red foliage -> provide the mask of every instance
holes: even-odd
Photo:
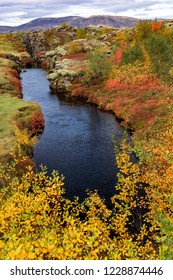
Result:
[[[45,51],[41,51],[37,53],[37,57],[40,58],[40,57],[44,57],[46,52]]]
[[[12,88],[14,91],[14,93],[17,92],[17,96],[20,98],[21,98],[22,90],[22,85],[20,80],[19,79],[19,75],[17,71],[17,70],[9,68],[6,68],[4,72],[8,75],[7,78],[8,76],[7,80],[8,78],[8,82],[12,87]]]
[[[122,84],[121,81],[122,80],[119,80],[109,79],[106,84],[106,89],[110,90],[113,89],[118,89],[116,90],[120,89],[127,88],[127,85],[126,84]]]
[[[123,49],[122,48],[118,48],[118,49],[115,54],[114,56],[114,60],[115,64],[119,64],[120,63],[122,59],[122,55]]]
[[[29,131],[34,132],[39,132],[43,130],[44,126],[44,119],[42,113],[40,113],[34,112],[30,121],[29,126]]]
[[[41,62],[41,68],[46,69],[44,70],[48,69],[48,64],[46,60],[45,60]]]
[[[160,21],[156,21],[158,22],[152,23],[151,29],[152,27],[152,32],[157,32],[155,31],[160,30],[163,25],[164,24]]]
[[[17,96],[20,97],[21,97],[22,91],[22,85],[20,80],[14,76],[12,78],[12,82],[11,80],[12,84],[16,90],[17,92]]]
[[[82,86],[74,88],[71,92],[71,96],[84,96],[85,88]]]
[[[8,69],[7,67],[6,72],[12,74],[14,76],[18,79],[19,79],[19,75],[17,71],[17,70],[9,68]]]
[[[134,82],[132,79],[130,82],[126,81],[126,78],[116,79],[118,80],[112,79],[107,80],[105,89],[108,90],[110,90],[115,89],[116,91],[127,90],[137,94],[141,94],[144,92],[152,91],[156,90],[159,91],[163,89],[163,86],[160,84],[159,83],[156,77],[151,76],[147,76],[140,79],[134,79]]]
[[[32,65],[32,61],[31,58],[26,58],[26,57],[22,59],[23,63],[24,63],[26,68],[29,67],[33,66]]]
[[[121,62],[122,58],[122,54],[124,49],[126,49],[126,47],[124,41],[121,41],[121,47],[118,48],[114,56],[114,62],[115,64],[119,64]]]
[[[63,60],[65,58],[69,59],[84,60],[86,59],[86,52],[81,52],[73,54],[65,55],[61,58]]]

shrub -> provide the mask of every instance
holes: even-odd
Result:
[[[68,49],[68,53],[71,54],[76,54],[76,53],[84,51],[84,49],[82,43],[78,41],[72,41],[74,42],[70,43],[70,45]]]
[[[154,72],[161,76],[165,76],[164,77],[168,76],[169,71],[172,66],[173,62],[173,45],[171,41],[170,41],[168,37],[164,36],[164,34],[157,34],[153,33],[144,43],[149,55],[152,66]]]
[[[124,49],[122,53],[122,59],[121,63],[123,64],[124,62],[125,64],[130,63],[132,64],[136,62],[137,61],[144,62],[143,52],[139,43],[135,43],[135,45],[131,47]]]
[[[122,48],[118,48],[115,53],[114,58],[114,63],[116,64],[120,64],[122,60],[122,56],[123,50]]]
[[[112,57],[108,57],[106,54],[105,49],[100,47],[97,47],[96,49],[89,52],[87,56],[89,64],[88,67],[89,65],[88,73],[87,73],[90,77],[95,78],[99,77],[99,78],[103,79],[103,80],[108,78],[112,69],[113,65],[113,61]]]
[[[135,29],[136,29],[136,36],[139,41],[143,40],[142,41],[147,38],[150,37],[150,36],[152,32],[152,22],[148,20],[142,20],[138,22]]]
[[[34,112],[32,116],[30,121],[28,130],[33,133],[39,133],[43,130],[44,126],[44,120],[43,116],[41,112],[40,113]]]
[[[163,22],[159,21],[154,21],[156,22],[152,23],[151,29],[152,27],[152,32],[157,32],[157,31],[162,29],[163,27]]]
[[[16,166],[16,160],[6,167],[0,167],[0,180],[1,184],[0,195],[0,233],[1,237],[0,246],[0,258],[13,260],[18,259],[42,259],[53,260],[72,259],[76,260],[103,259],[156,259],[163,258],[168,255],[172,258],[171,248],[166,248],[164,252],[160,256],[160,238],[157,243],[157,236],[159,237],[160,227],[155,218],[157,213],[167,213],[168,209],[162,208],[166,205],[159,204],[159,208],[156,207],[157,199],[161,202],[162,198],[152,184],[159,184],[159,192],[162,182],[156,181],[157,173],[149,187],[147,182],[149,173],[154,170],[145,169],[146,165],[143,165],[139,162],[133,163],[130,159],[131,149],[123,139],[120,147],[115,146],[116,152],[116,160],[119,169],[117,191],[119,192],[112,198],[113,206],[113,210],[108,210],[103,201],[96,193],[89,193],[87,198],[80,204],[77,197],[74,201],[65,198],[63,178],[56,170],[48,177],[46,169],[42,167],[40,173],[35,173],[32,167],[29,167],[19,180],[15,172]],[[145,195],[148,195],[151,207],[146,204]],[[160,237],[164,237],[165,231]]]
[[[86,32],[85,28],[78,28],[77,31],[76,39],[81,39],[86,38],[87,34],[87,30]]]

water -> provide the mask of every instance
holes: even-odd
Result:
[[[56,95],[50,92],[48,80],[46,78],[46,73],[40,69],[29,69],[21,74],[23,90],[23,99],[29,101],[34,101],[40,104],[45,120],[45,126],[44,131],[34,149],[34,153],[33,160],[35,161],[37,168],[42,164],[47,166],[49,174],[55,169],[65,176],[65,183],[66,197],[72,198],[77,195],[82,201],[86,196],[86,190],[97,190],[101,197],[109,200],[111,196],[115,194],[115,190],[117,169],[115,165],[114,149],[112,139],[112,134],[118,142],[122,138],[124,130],[116,120],[114,115],[97,109],[95,105],[88,104],[83,100],[71,98],[63,94]]]

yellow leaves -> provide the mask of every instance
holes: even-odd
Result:
[[[36,137],[29,138],[31,137],[29,136],[27,131],[23,130],[21,130],[16,126],[14,126],[14,133],[16,137],[17,141],[20,146],[25,145],[27,146],[32,145],[36,143]]]
[[[125,83],[128,84],[132,84],[132,81],[135,85],[135,82],[138,83],[143,80],[144,80],[144,78],[151,76],[151,70],[150,65],[148,62],[144,64],[139,62],[135,62],[132,66],[132,64],[123,65],[119,66],[115,66],[112,72],[111,77],[117,80],[122,80],[124,84]]]
[[[152,170],[146,165],[140,162],[132,163],[130,155],[131,150],[124,139],[119,150],[116,146],[116,158],[119,170],[118,179],[118,184],[116,187],[117,194],[112,198],[113,207],[110,211],[96,192],[92,193],[88,193],[88,197],[83,203],[79,203],[78,199],[71,201],[63,197],[64,191],[63,184],[63,177],[58,174],[58,172],[53,172],[51,176],[47,176],[46,169],[42,167],[41,173],[35,173],[32,167],[29,167],[19,180],[17,177],[11,181],[8,179],[8,188],[0,189],[0,201],[1,205],[0,214],[0,233],[2,237],[0,243],[1,252],[0,259],[155,259],[160,257],[155,249],[159,246],[156,234],[160,229],[163,224],[170,228],[170,206],[173,200],[171,199],[169,181],[166,179],[169,174],[172,179],[171,171],[172,163],[164,168],[165,175],[161,178],[156,166],[152,165]],[[4,171],[2,167],[0,174],[3,178],[7,173],[11,178],[11,173],[15,172],[15,164]],[[169,245],[167,248],[168,238],[163,241],[165,247],[163,247],[162,254],[167,254]],[[162,148],[154,147],[154,154],[159,152],[163,155],[164,150]],[[171,131],[168,138],[164,133],[165,143],[168,143],[171,139]],[[167,228],[164,232],[168,236],[172,236]],[[168,158],[171,151],[168,147]],[[11,190],[10,196],[6,194]],[[146,205],[145,196],[147,197],[147,203]]]
[[[144,44],[141,44],[141,47],[145,61],[145,65],[150,69],[152,68],[150,68],[151,66],[151,62],[150,57],[145,47],[144,48]]]

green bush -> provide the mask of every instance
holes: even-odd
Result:
[[[164,77],[168,76],[169,71],[171,68],[173,64],[173,45],[170,39],[163,34],[153,34],[148,38],[146,39],[144,43],[147,51],[149,55],[152,65],[153,71],[160,76]]]
[[[70,45],[68,49],[68,53],[70,54],[74,54],[84,51],[84,48],[82,43],[78,41],[73,41]]]
[[[89,52],[87,57],[89,62],[89,68],[88,73],[90,77],[94,78],[98,78],[98,77],[104,80],[108,78],[113,66],[113,62],[112,58],[107,56],[104,48],[98,47],[96,49]]]
[[[147,20],[142,20],[144,21],[139,21],[137,25],[136,26],[136,36],[139,41],[143,40],[147,38],[151,35],[152,31],[152,22]]]
[[[76,38],[79,39],[81,39],[86,38],[87,34],[86,30],[84,28],[81,28],[77,29],[77,34]]]
[[[135,45],[127,49],[124,49],[124,50],[122,54],[122,62],[120,63],[125,64],[131,63],[132,65],[134,62],[138,60],[139,61],[144,62],[144,58],[143,53],[141,47],[139,43],[135,43]]]

